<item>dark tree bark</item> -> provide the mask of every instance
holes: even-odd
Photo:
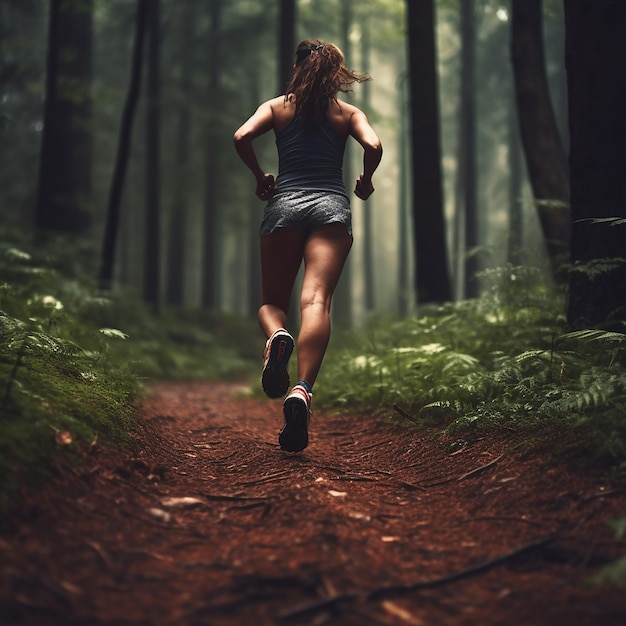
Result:
[[[567,164],[548,90],[542,32],[542,0],[512,0],[512,28],[511,51],[520,131],[528,173],[536,204],[549,258],[555,275],[567,256],[570,238],[569,181]]]
[[[363,246],[364,250],[363,265],[364,295],[364,305],[366,311],[374,311],[376,302],[375,295],[374,248],[372,214],[376,200],[375,196],[365,202],[363,217]],[[371,51],[371,39],[370,34],[371,18],[368,14],[361,19],[361,45],[362,71],[367,73],[370,69],[369,62]],[[370,115],[371,99],[371,90],[369,81],[361,85],[362,93],[362,108],[366,114]],[[348,179],[348,184],[352,184],[352,180]]]
[[[160,123],[160,45],[160,0],[150,0],[148,16],[148,32],[146,98],[146,176],[145,251],[143,296],[145,301],[155,306],[159,304],[160,284],[161,247],[160,243],[161,227],[160,194],[160,136],[161,132]]]
[[[221,288],[220,273],[219,217],[217,204],[218,164],[218,151],[219,137],[217,125],[213,115],[209,115],[205,132],[205,209],[203,263],[202,306],[206,309],[215,309],[218,305]],[[210,26],[208,40],[208,99],[215,111],[219,105],[220,95],[221,16],[222,12],[222,0],[209,0],[210,20]]]
[[[415,275],[417,301],[423,303],[450,301],[451,295],[446,250],[445,223],[443,209],[443,201],[436,64],[434,26],[434,0],[413,1],[407,0],[410,87],[411,141],[412,151],[412,206],[416,264]]]
[[[623,322],[626,318],[626,204],[626,77],[621,63],[626,57],[626,3],[607,0],[565,0],[566,36],[566,60],[568,91],[570,142],[571,202],[573,223],[572,256],[575,270],[571,273],[568,318],[571,330],[600,326],[624,331]],[[595,265],[606,264],[604,271],[591,272]],[[611,221],[593,222],[603,218],[618,218]]]
[[[411,261],[409,249],[409,224],[408,203],[409,199],[408,186],[408,176],[409,148],[407,139],[408,133],[408,122],[407,115],[408,111],[407,82],[408,75],[402,74],[398,82],[401,106],[400,121],[400,131],[398,135],[399,173],[399,179],[398,234],[399,238],[398,253],[398,283],[399,287],[398,296],[398,314],[402,317],[407,317],[413,305],[412,296],[412,286],[410,278],[410,265]]]
[[[174,166],[175,186],[169,218],[168,241],[168,257],[165,294],[166,302],[171,305],[183,305],[185,297],[184,291],[185,269],[185,237],[188,218],[188,203],[189,149],[191,133],[191,114],[190,110],[191,86],[191,73],[194,42],[194,26],[196,15],[190,3],[181,3],[180,8],[180,17],[178,37],[178,63],[180,67],[180,89],[182,96],[177,112],[175,148],[176,160]]]
[[[521,255],[523,240],[523,217],[521,197],[522,191],[523,170],[522,155],[519,134],[519,128],[516,111],[515,103],[511,102],[509,117],[508,163],[509,171],[509,203],[508,224],[509,230],[507,244],[507,261],[514,265],[518,265],[522,262]]]
[[[462,43],[460,115],[460,178],[461,200],[464,212],[464,245],[465,257],[464,280],[464,297],[477,297],[479,290],[475,275],[479,269],[478,256],[475,251],[479,243],[479,227],[477,193],[476,138],[476,125],[475,102],[476,98],[475,69],[475,33],[474,4],[473,0],[466,0],[461,3],[461,37]]]
[[[87,233],[91,223],[91,173],[92,157],[91,116],[92,101],[91,92],[92,68],[92,22],[93,0],[50,0],[49,35],[46,75],[46,92],[44,108],[44,125],[41,148],[36,219],[36,227],[39,232],[52,231],[80,234]]]
[[[131,69],[128,90],[121,121],[117,152],[109,194],[104,237],[101,255],[101,263],[99,277],[99,285],[102,290],[109,290],[112,286],[115,262],[115,254],[119,227],[121,203],[130,152],[133,124],[141,89],[144,40],[147,22],[147,13],[150,0],[137,0],[136,20]]]

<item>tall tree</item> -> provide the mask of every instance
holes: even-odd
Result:
[[[26,1],[17,2],[0,2],[0,91],[2,98],[0,109],[0,218],[5,224],[9,221],[23,225],[25,229],[31,230],[35,221],[36,197],[37,188],[33,189],[32,178],[33,165],[41,156],[40,145],[33,141],[33,129],[38,128],[42,118],[40,87],[42,80],[41,60],[46,57],[47,43],[45,35],[48,24],[49,11],[45,2]]]
[[[548,253],[555,273],[567,254],[570,240],[569,183],[567,163],[560,138],[548,88],[542,30],[542,0],[512,0],[512,21],[511,54],[520,131],[528,173]]]
[[[134,41],[133,46],[131,68],[128,89],[122,116],[117,151],[109,194],[99,276],[99,285],[102,290],[107,290],[111,288],[113,280],[116,250],[119,227],[122,195],[125,183],[130,151],[134,119],[141,90],[144,40],[147,22],[148,6],[151,0],[137,0]]]
[[[509,198],[507,256],[508,262],[518,266],[521,262],[521,253],[523,242],[523,217],[521,197],[522,193],[523,166],[516,107],[512,101],[508,114],[508,149],[507,162],[509,170]]]
[[[278,39],[278,59],[277,63],[278,71],[278,93],[284,93],[292,77],[295,46],[296,10],[296,4],[295,0],[280,0],[278,26],[279,26]],[[300,312],[299,311],[299,299],[297,293],[297,289],[294,289],[290,302],[287,322],[289,327],[297,327],[299,323]],[[298,276],[297,283],[302,279]]]
[[[407,0],[408,48],[410,84],[410,101],[412,164],[412,204],[416,267],[415,272],[417,302],[426,303],[450,301],[451,294],[446,249],[445,224],[443,208],[441,157],[439,130],[438,97],[435,42],[435,20],[433,0],[423,0],[419,2]]]
[[[366,311],[373,311],[375,307],[375,287],[372,213],[374,208],[375,199],[371,198],[365,202],[363,217],[363,237],[364,247],[363,267],[364,301]],[[367,11],[361,18],[361,70],[366,73],[370,72],[371,39],[371,18],[369,8],[364,7]],[[371,115],[371,91],[369,82],[364,82],[362,86],[362,109],[367,115]],[[353,180],[349,179],[350,185]]]
[[[144,301],[158,306],[160,291],[160,269],[161,253],[160,238],[161,230],[160,199],[160,106],[160,47],[161,32],[160,23],[160,0],[151,0],[147,17],[148,23],[147,77],[146,120],[146,195],[145,234],[146,238],[144,272]]]
[[[219,257],[220,253],[219,218],[217,202],[218,168],[218,153],[219,137],[216,116],[219,107],[220,95],[220,75],[222,0],[209,0],[210,27],[208,37],[208,98],[210,113],[207,119],[205,134],[205,205],[203,256],[202,308],[212,309],[218,307],[220,294],[220,268]]]
[[[464,214],[464,244],[465,256],[464,279],[464,296],[469,297],[478,296],[478,286],[475,276],[478,270],[478,256],[474,250],[479,244],[479,228],[477,195],[476,132],[476,110],[475,103],[476,95],[475,66],[475,13],[474,0],[464,0],[461,4],[461,57],[460,132],[460,154],[459,158],[460,172],[460,199]]]
[[[195,44],[194,29],[196,15],[190,3],[181,3],[178,15],[177,52],[176,64],[178,65],[180,74],[179,84],[180,92],[176,117],[176,133],[174,150],[176,157],[174,167],[174,188],[169,217],[168,240],[168,260],[166,271],[165,299],[168,304],[179,305],[184,304],[185,252],[185,237],[188,218],[189,202],[188,182],[189,174],[191,130],[192,126],[190,101],[192,84],[192,62]]]
[[[398,78],[398,87],[400,95],[401,111],[399,117],[398,149],[399,161],[398,229],[399,242],[398,249],[398,314],[402,317],[408,316],[413,304],[411,295],[412,289],[409,269],[410,265],[409,236],[408,191],[408,163],[409,159],[407,138],[408,132],[407,128],[408,124],[407,115],[408,108],[407,83],[408,74],[404,73]]]
[[[81,234],[89,229],[91,222],[91,175],[92,157],[91,116],[92,102],[91,91],[92,69],[92,22],[93,0],[50,0],[49,30],[44,111],[44,123],[40,156],[36,227],[38,231],[56,231]]]
[[[626,77],[620,62],[626,55],[626,3],[607,0],[565,0],[566,38],[566,61],[568,93],[570,140],[571,202],[573,223],[572,254],[575,270],[571,273],[568,318],[571,329],[591,327],[613,322],[612,326],[623,331],[626,318],[626,153]]]

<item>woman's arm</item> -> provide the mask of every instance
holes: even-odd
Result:
[[[360,143],[364,150],[363,163],[363,171],[357,180],[354,192],[356,196],[365,201],[374,191],[372,181],[372,177],[382,158],[383,151],[381,142],[377,134],[369,123],[365,114],[357,108],[351,116],[350,130],[350,134]]]
[[[274,193],[275,187],[274,176],[264,172],[259,163],[253,145],[254,139],[273,128],[273,114],[271,104],[269,101],[260,105],[256,111],[234,134],[234,147],[243,162],[252,172],[256,180],[256,195],[262,200],[266,200]]]

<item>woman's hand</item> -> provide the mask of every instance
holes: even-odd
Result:
[[[257,179],[256,194],[258,198],[265,201],[269,199],[274,193],[276,189],[274,176],[271,174],[263,174],[262,178]]]
[[[374,188],[371,179],[365,179],[362,173],[356,181],[356,185],[354,191],[355,195],[362,200],[367,200],[371,195],[374,191]]]

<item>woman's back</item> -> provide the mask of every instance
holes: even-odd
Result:
[[[279,171],[276,183],[278,191],[287,190],[313,190],[333,192],[347,195],[343,179],[343,159],[346,141],[345,125],[341,120],[325,118],[318,122],[302,123],[292,115],[290,121],[286,115],[276,129],[276,142],[279,159]]]

